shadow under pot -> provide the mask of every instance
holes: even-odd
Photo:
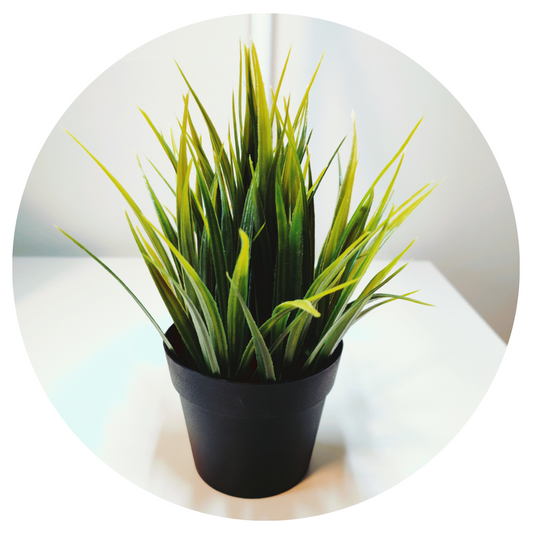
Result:
[[[172,357],[165,345],[166,354],[172,382],[180,397],[197,472],[204,481],[213,488],[228,495],[244,498],[259,498],[271,496],[287,491],[302,480],[308,469],[326,397],[333,387],[342,351],[341,342],[330,358],[330,364],[318,373],[302,379],[273,383],[240,383],[206,376],[184,366],[184,345],[174,325],[167,332],[167,337],[175,349],[178,361]]]

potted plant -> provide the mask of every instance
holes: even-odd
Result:
[[[295,114],[291,116],[287,100],[281,101],[280,90],[289,55],[269,106],[255,47],[242,47],[238,100],[233,99],[232,130],[224,144],[187,78],[180,70],[190,92],[184,99],[178,137],[165,138],[141,109],[172,165],[172,180],[168,180],[156,169],[176,199],[172,210],[162,205],[147,176],[142,172],[159,224],[150,221],[120,183],[91,152],[77,141],[103,170],[124,197],[141,227],[135,226],[126,212],[127,220],[140,253],[172,319],[173,324],[165,333],[135,296],[113,272],[72,236],[59,230],[108,270],[136,300],[163,338],[171,379],[181,398],[196,467],[201,477],[211,486],[227,494],[243,497],[264,497],[283,492],[298,483],[307,471],[326,395],[332,388],[339,363],[343,336],[354,323],[380,305],[399,299],[419,303],[408,294],[389,294],[382,288],[406,266],[396,267],[409,246],[359,290],[359,284],[381,246],[432,190],[426,185],[397,207],[391,204],[393,187],[402,163],[403,151],[419,125],[419,121],[350,215],[351,198],[358,158],[355,125],[349,161],[339,186],[338,197],[329,232],[315,261],[315,194],[341,145],[319,175],[313,179],[308,146],[310,136],[307,125],[308,97],[318,66]],[[209,157],[189,113],[190,94],[198,107],[208,128],[210,142]],[[392,175],[382,197],[377,201],[373,191],[389,170]]]

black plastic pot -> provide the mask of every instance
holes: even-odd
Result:
[[[281,493],[293,487],[301,481],[308,469],[325,400],[334,383],[342,350],[342,342],[331,358],[330,365],[317,374],[300,380],[268,384],[239,383],[205,376],[182,365],[183,344],[174,326],[166,332],[178,355],[178,361],[171,357],[165,347],[172,382],[180,396],[196,468],[203,480],[217,490],[229,495],[245,498],[261,498]]]

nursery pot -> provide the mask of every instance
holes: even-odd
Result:
[[[332,355],[330,364],[317,374],[299,380],[274,383],[240,383],[206,376],[184,366],[184,347],[174,325],[167,332],[167,337],[175,348],[177,359],[171,356],[165,345],[167,360],[173,385],[179,392],[195,464],[198,473],[207,484],[225,494],[245,498],[258,498],[276,495],[293,487],[301,481],[308,469],[325,400],[334,383],[342,349],[342,342]]]

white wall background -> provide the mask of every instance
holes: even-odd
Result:
[[[169,165],[136,106],[142,107],[165,133],[171,125],[176,131],[186,87],[172,61],[178,61],[221,131],[226,130],[231,110],[231,92],[238,87],[239,39],[247,42],[252,34],[262,54],[264,69],[276,82],[290,46],[292,51],[283,91],[298,102],[324,51],[325,57],[311,94],[309,122],[314,132],[310,148],[316,177],[344,136],[351,135],[351,110],[356,114],[360,159],[356,195],[365,190],[396,151],[421,115],[426,117],[409,146],[396,188],[397,204],[429,181],[445,180],[388,243],[382,254],[392,258],[415,237],[419,237],[410,258],[431,260],[505,340],[509,338],[515,311],[518,287],[518,244],[513,212],[503,177],[486,141],[464,109],[442,85],[413,61],[380,41],[349,28],[315,19],[286,15],[243,15],[199,23],[162,36],[126,56],[98,77],[65,112],[47,140],[35,164],[24,193],[17,223],[14,255],[78,255],[82,254],[54,228],[54,224],[65,229],[98,255],[137,255],[124,215],[124,202],[107,178],[62,129],[70,130],[95,154],[128,189],[141,206],[151,209],[134,153],[148,157],[168,175]],[[334,167],[320,192],[317,212],[320,241],[331,218],[336,192],[337,175]],[[341,162],[347,164],[348,142],[341,152]]]

